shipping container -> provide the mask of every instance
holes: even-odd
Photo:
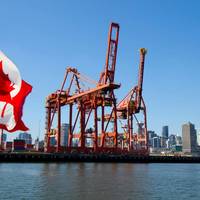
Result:
[[[21,146],[15,146],[13,150],[16,151],[24,151],[25,149],[25,147]]]
[[[14,151],[18,151],[25,150],[25,140],[17,139],[15,139],[13,143],[13,149]]]
[[[34,146],[33,144],[26,144],[26,150],[33,150]]]

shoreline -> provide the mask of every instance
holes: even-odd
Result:
[[[97,162],[108,163],[200,163],[200,156],[196,157],[188,156],[153,156],[127,155],[95,154],[80,154],[58,153],[32,153],[13,152],[11,153],[0,153],[0,163],[43,163],[64,162],[92,162],[99,163]]]

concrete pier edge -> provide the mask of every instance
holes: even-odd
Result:
[[[200,163],[200,157],[182,156],[143,156],[127,155],[95,154],[83,154],[51,153],[0,153],[0,163],[41,163],[62,162],[95,162],[116,163]]]

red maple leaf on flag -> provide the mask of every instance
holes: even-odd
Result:
[[[6,95],[6,94],[8,95],[14,88],[11,86],[13,85],[11,81],[9,80],[8,75],[3,72],[3,65],[1,60],[0,63],[0,91],[1,95]]]

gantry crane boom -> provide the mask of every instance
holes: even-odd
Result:
[[[144,68],[145,56],[147,51],[145,48],[141,48],[140,51],[140,62],[139,67],[138,80],[138,84],[130,90],[128,94],[125,97],[117,106],[117,110],[120,111],[126,110],[131,107],[131,112],[132,114],[136,114],[136,113],[140,112],[141,106],[142,96],[143,84]]]
[[[139,69],[138,82],[136,96],[136,112],[139,112],[141,105],[142,96],[143,84],[144,68],[145,58],[145,54],[146,56],[147,50],[145,48],[141,48],[140,51],[140,60]]]
[[[111,23],[109,30],[108,41],[108,45],[106,57],[106,60],[104,72],[102,72],[100,78],[99,83],[102,84],[112,83],[114,82],[115,70],[116,61],[117,53],[118,44],[119,32],[119,24],[115,23]]]

